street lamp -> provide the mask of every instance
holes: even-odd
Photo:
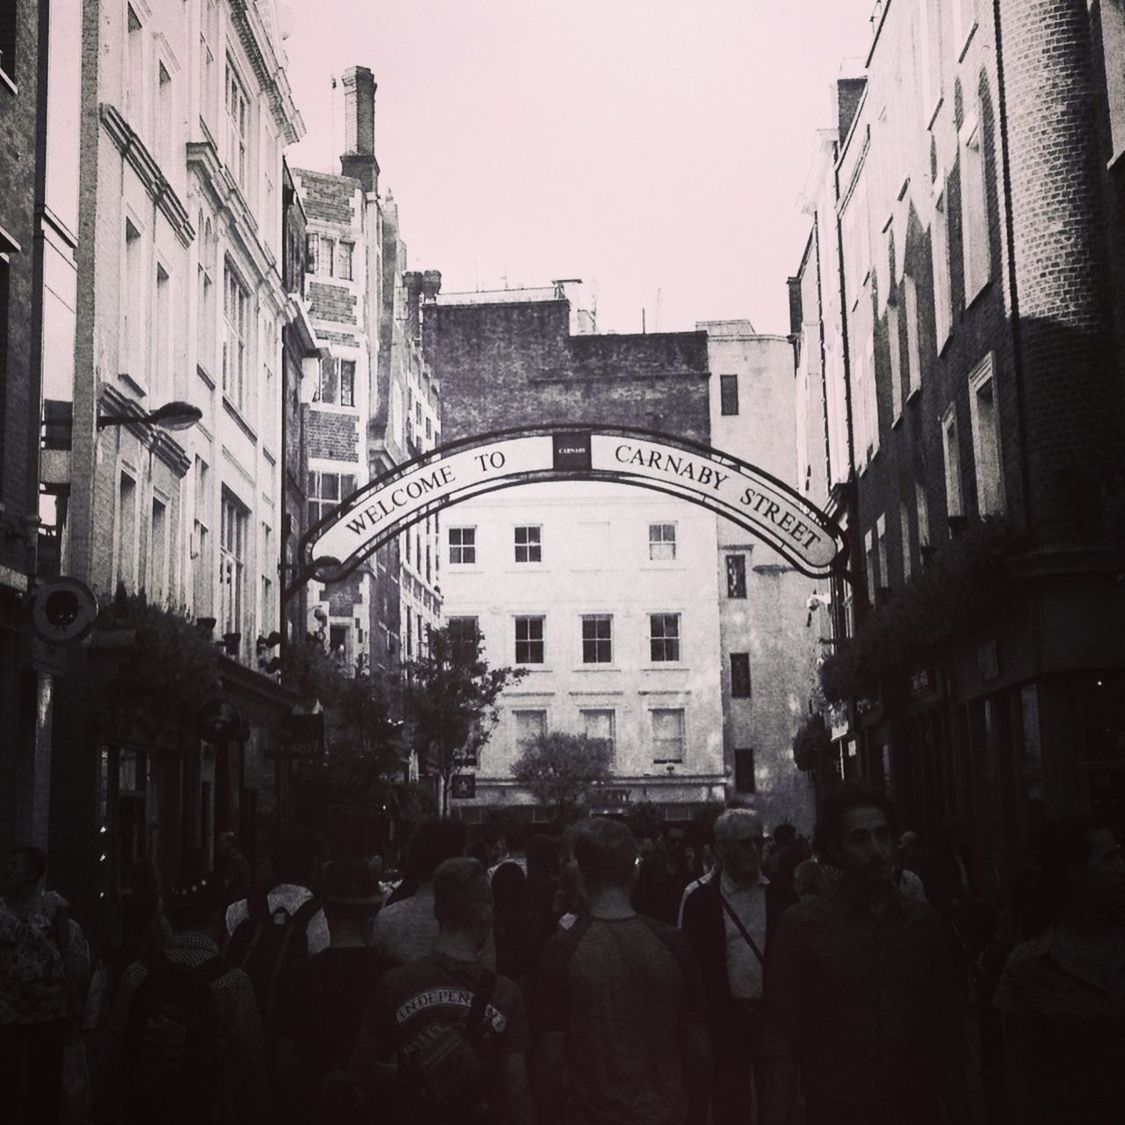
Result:
[[[158,425],[165,429],[175,431],[186,430],[200,421],[203,413],[200,408],[189,403],[181,401],[171,401],[146,414],[99,415],[97,419],[97,429],[134,423],[149,423]]]

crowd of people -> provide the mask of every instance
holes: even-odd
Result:
[[[758,813],[738,806],[721,812],[706,840],[671,822],[656,841],[638,841],[623,820],[593,816],[556,833],[470,841],[460,821],[422,822],[408,840],[401,882],[383,882],[379,863],[326,858],[320,839],[300,827],[285,832],[272,853],[271,878],[260,888],[229,833],[217,842],[218,872],[194,856],[171,887],[159,887],[151,868],[140,864],[122,901],[120,934],[112,950],[91,949],[64,899],[46,887],[47,857],[32,846],[14,850],[0,903],[0,1097],[5,1121],[101,1125],[356,1122],[527,1125],[881,1125],[1121,1123],[1125,1117],[1125,858],[1111,828],[1089,816],[1072,816],[1050,824],[1037,842],[1037,895],[1027,897],[1022,932],[974,903],[967,855],[957,839],[927,857],[884,796],[848,784],[826,794],[811,842],[787,824],[766,835]],[[966,1081],[966,1035],[976,1036],[977,1083]]]

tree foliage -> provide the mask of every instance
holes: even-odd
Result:
[[[555,732],[538,739],[525,748],[512,769],[513,775],[521,784],[526,785],[541,804],[557,808],[563,817],[578,814],[591,788],[596,784],[609,780],[612,752],[607,740],[559,732]]]
[[[453,639],[447,626],[430,632],[428,651],[424,656],[404,665],[403,712],[409,736],[418,752],[420,764],[435,771],[441,779],[444,809],[449,780],[455,769],[467,759],[476,755],[487,742],[498,720],[496,701],[505,688],[520,681],[527,673],[526,669],[504,666],[492,669],[482,656],[482,637]]]
[[[905,674],[927,654],[959,634],[992,628],[1008,609],[1011,584],[1005,563],[1020,547],[1011,526],[1001,518],[991,517],[970,522],[957,536],[936,550],[925,569],[917,574],[886,603],[868,612],[854,635],[821,664],[820,679],[825,697],[834,704],[852,697],[877,697],[884,680]]]

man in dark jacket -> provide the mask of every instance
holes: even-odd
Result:
[[[751,1090],[765,974],[780,914],[797,900],[790,886],[771,882],[761,873],[763,830],[759,814],[747,809],[730,809],[717,818],[714,828],[717,867],[686,890],[680,914],[680,926],[692,947],[702,971],[715,1070],[714,1123],[718,1125],[749,1121]]]

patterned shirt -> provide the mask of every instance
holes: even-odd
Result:
[[[261,1106],[264,1102],[266,1080],[263,1030],[250,977],[242,970],[232,966],[228,971],[215,979],[210,986],[215,1005],[216,1020],[225,1053],[225,1082],[231,1103],[246,1107]],[[196,968],[218,956],[220,950],[210,938],[202,934],[188,931],[173,935],[163,947],[162,954],[175,963]],[[126,968],[119,985],[113,1007],[115,1022],[121,1033],[127,1028],[133,998],[148,974],[144,961],[137,961]]]
[[[68,996],[65,966],[55,933],[55,913],[67,905],[65,900],[51,891],[39,896],[29,909],[15,910],[0,899],[0,1026],[47,1022],[62,1018],[67,1014]]]

